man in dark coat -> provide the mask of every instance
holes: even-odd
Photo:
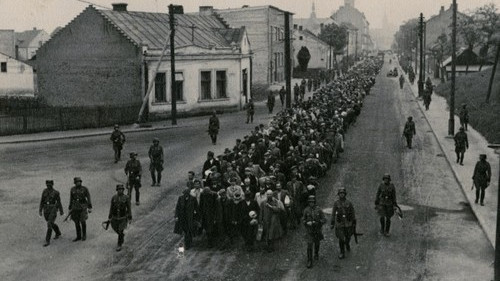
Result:
[[[40,203],[39,210],[39,215],[42,216],[42,212],[47,224],[47,230],[46,234],[44,247],[50,245],[50,241],[52,234],[52,229],[56,233],[54,239],[58,239],[61,235],[61,233],[58,226],[55,222],[57,215],[57,211],[59,211],[61,216],[64,214],[62,206],[59,192],[53,188],[54,183],[53,180],[46,180],[46,189],[43,190]]]
[[[284,103],[286,95],[286,91],[284,86],[283,85],[279,92],[280,101],[283,108],[284,104]]]
[[[305,227],[306,231],[307,253],[307,268],[312,268],[313,250],[313,244],[315,252],[314,257],[317,261],[319,258],[319,253],[320,241],[324,239],[322,232],[322,227],[325,222],[326,224],[326,219],[321,209],[316,204],[316,200],[315,196],[308,196],[308,206],[304,209],[303,216],[303,220]]]
[[[376,194],[375,205],[377,210],[380,217],[380,225],[381,227],[380,232],[385,236],[390,237],[390,232],[391,218],[394,214],[394,207],[398,206],[396,199],[396,193],[394,185],[391,182],[391,178],[389,174],[385,174],[383,177],[383,182],[379,186]]]
[[[404,80],[405,80],[403,75],[401,75],[399,79],[400,89],[403,89],[404,84]]]
[[[174,233],[181,235],[184,235],[184,245],[185,249],[191,248],[192,244],[192,240],[196,230],[195,227],[195,221],[194,219],[195,211],[197,208],[197,203],[195,198],[190,195],[190,189],[185,189],[182,194],[178,199],[175,211],[175,222]]]
[[[217,226],[218,222],[217,205],[217,197],[218,199],[217,191],[220,190],[219,186],[214,182],[212,187],[205,186],[201,194],[199,210],[201,219],[201,225],[207,236],[208,240],[208,247],[210,248],[214,246],[214,243],[217,236]]]
[[[345,250],[350,251],[350,241],[351,237],[354,233],[354,226],[356,222],[354,207],[350,201],[346,199],[346,192],[345,188],[340,188],[338,192],[339,199],[335,201],[332,210],[331,230],[335,228],[335,234],[339,241],[340,252],[339,259],[345,258]]]
[[[463,128],[464,126],[464,130],[467,131],[468,127],[469,117],[468,109],[467,108],[467,104],[463,103],[465,104],[462,104],[462,108],[460,109],[459,116],[460,123]]]
[[[274,246],[273,248],[274,241],[282,237],[283,233],[280,221],[280,213],[284,211],[284,207],[280,200],[279,200],[273,196],[273,190],[267,190],[266,193],[267,198],[265,202],[262,202],[259,219],[263,226],[264,238],[266,242],[267,246],[267,251],[270,252],[274,251]]]
[[[408,118],[403,131],[403,136],[406,138],[407,146],[410,150],[412,147],[412,139],[413,137],[416,133],[415,127],[415,123],[413,121],[411,116]]]
[[[247,112],[247,118],[246,123],[248,124],[249,122],[253,123],[253,119],[255,111],[255,107],[252,99],[249,99],[248,103],[245,105]]]
[[[118,234],[118,241],[116,251],[121,251],[124,240],[124,230],[126,229],[128,222],[132,220],[131,208],[130,204],[130,200],[128,196],[124,194],[124,185],[119,183],[116,187],[117,194],[112,197],[111,202],[108,218],[111,224],[112,229]]]
[[[214,152],[210,151],[208,151],[207,155],[207,159],[204,163],[202,173],[202,178],[205,179],[206,179],[207,175],[207,171],[211,170],[213,172],[220,172],[220,162],[215,159],[214,156]]]
[[[252,250],[255,242],[257,232],[258,222],[258,214],[260,213],[260,209],[257,202],[254,199],[251,192],[248,189],[245,193],[245,200],[241,203],[240,208],[241,216],[240,214],[241,220],[241,232],[244,239],[247,250]]]
[[[160,186],[161,184],[161,177],[162,179],[161,173],[163,169],[164,157],[163,147],[159,145],[159,140],[158,138],[154,138],[153,143],[154,144],[150,146],[148,154],[150,159],[150,165],[149,169],[151,174],[152,182],[151,186],[156,186],[154,185]]]
[[[110,140],[111,140],[113,144],[114,156],[115,163],[116,163],[120,160],[121,156],[121,151],[125,142],[126,141],[125,136],[119,129],[119,125],[115,124],[114,126],[114,130],[111,135]]]
[[[215,145],[217,140],[217,136],[220,128],[219,121],[218,117],[216,115],[216,111],[214,110],[212,115],[209,120],[208,132],[211,138],[213,144]]]
[[[272,114],[275,103],[275,96],[273,91],[271,89],[268,94],[267,103],[268,108],[269,112],[269,114]]]
[[[491,167],[488,161],[486,161],[486,154],[480,154],[480,160],[476,163],[472,179],[476,188],[476,196],[475,203],[477,204],[480,198],[480,206],[484,206],[485,189],[489,186],[491,178]]]
[[[465,152],[469,147],[467,134],[464,132],[464,128],[460,126],[459,132],[456,133],[454,137],[455,145],[455,151],[457,158],[456,162],[460,164],[461,165],[463,165],[464,156]]]
[[[90,195],[88,188],[82,185],[82,181],[80,177],[75,177],[74,182],[75,186],[72,187],[70,191],[70,198],[69,211],[71,215],[71,219],[74,221],[76,230],[76,237],[72,242],[81,241],[79,240],[86,241],[86,221],[88,217],[88,213],[91,213],[92,207]]]
[[[141,184],[142,168],[140,161],[136,158],[138,153],[132,152],[130,154],[130,160],[126,164],[124,171],[128,178],[128,195],[131,200],[132,194],[131,196],[132,188],[135,188],[135,193],[136,205],[140,205],[140,190]]]

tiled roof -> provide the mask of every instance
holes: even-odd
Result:
[[[147,45],[151,49],[162,49],[165,43],[165,39],[170,36],[169,19],[169,15],[165,13],[135,12],[128,11],[96,10],[101,14],[130,40],[138,45]],[[236,37],[240,37],[240,29],[229,29],[218,19],[214,16],[209,16],[186,14],[175,14],[176,23],[175,42],[176,47],[192,46],[193,45],[206,48],[210,46],[221,47],[231,47],[231,43]]]
[[[44,30],[39,30],[33,29],[35,30],[29,30],[21,32],[16,32],[16,39],[18,46],[22,48],[26,48],[30,46],[30,44],[35,37],[43,31]]]

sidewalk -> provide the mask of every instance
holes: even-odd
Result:
[[[456,163],[456,158],[454,142],[453,138],[448,136],[448,130],[449,110],[446,99],[434,93],[428,111],[425,110],[422,100],[417,100],[420,109],[424,114],[454,174],[457,181],[460,185],[464,194],[467,198],[473,212],[477,218],[479,223],[494,248],[495,246],[498,186],[499,156],[493,149],[488,148],[488,141],[469,125],[467,133],[469,144],[469,148],[465,154],[463,166]],[[492,176],[490,185],[486,190],[484,206],[474,203],[475,199],[475,190],[471,190],[472,182],[472,177],[475,165],[479,158],[479,154],[487,154],[487,160],[491,166]],[[413,86],[410,84],[407,76],[405,76],[406,80],[405,86],[409,86],[416,99],[418,96],[418,88],[416,80]],[[455,115],[455,134],[460,129],[459,116]],[[437,79],[432,79],[435,85],[442,82]],[[400,67],[401,75],[405,75]]]

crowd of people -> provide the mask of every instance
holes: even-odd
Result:
[[[208,247],[221,246],[228,247],[242,237],[248,250],[254,249],[257,241],[263,241],[268,252],[275,250],[275,241],[287,234],[289,230],[297,229],[303,222],[311,241],[318,244],[322,238],[320,226],[326,222],[315,208],[316,192],[319,188],[318,181],[336,161],[343,149],[343,135],[359,114],[363,104],[364,97],[368,94],[383,63],[381,59],[376,58],[365,60],[316,91],[307,99],[296,99],[292,107],[278,112],[267,126],[261,124],[242,139],[237,139],[232,149],[226,148],[223,154],[216,156],[214,152],[209,151],[199,178],[194,171],[189,172],[186,186],[178,200],[175,212],[175,227],[174,232],[184,236],[183,248],[188,249],[193,246],[193,238],[198,236],[201,243],[206,243]]]

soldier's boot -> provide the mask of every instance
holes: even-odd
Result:
[[[385,217],[380,217],[380,224],[381,226],[380,233],[383,234],[385,233]]]
[[[318,240],[318,242],[314,244],[314,259],[317,260],[319,259],[319,253],[320,243]]]
[[[150,174],[151,173],[152,182],[151,186],[155,186],[156,184],[155,177],[156,179],[154,170],[151,170]]]
[[[43,246],[45,247],[49,245],[50,245],[50,241],[52,233],[52,229],[49,227],[47,230],[45,240],[46,241]]]
[[[349,236],[346,240],[345,245],[345,249],[346,247],[347,252],[350,252],[351,248],[350,247],[350,238]]]
[[[157,186],[160,186],[161,184],[161,182],[162,176],[160,171],[158,171],[157,174],[157,179],[156,183],[157,181]]]
[[[389,230],[390,231],[391,222],[389,218],[388,217],[386,222],[385,229],[385,233],[384,235],[388,237],[390,236]]]
[[[57,224],[53,223],[52,225],[52,229],[53,228],[55,232],[55,236],[54,239],[58,239],[61,235],[60,229],[59,228]]]
[[[136,205],[140,205],[140,193],[138,188],[136,188]]]
[[[478,203],[480,196],[480,188],[476,187],[476,195],[475,199],[476,197],[475,201],[476,205]]]
[[[340,259],[344,259],[345,257],[345,244],[343,240],[341,239],[339,239],[339,243],[340,253],[338,257]]]
[[[76,221],[75,220],[76,235],[77,235],[75,239],[73,239],[73,242],[80,241],[81,239],[81,229],[80,222]]]
[[[313,253],[311,252],[313,252],[312,247],[308,246],[307,251],[307,268],[311,268],[312,266],[312,257]]]
[[[86,239],[86,222],[82,222],[82,238],[81,236],[82,241],[85,241]]]
[[[480,187],[481,191],[480,200],[480,205],[483,206],[484,206],[484,204],[485,190],[481,188]]]

